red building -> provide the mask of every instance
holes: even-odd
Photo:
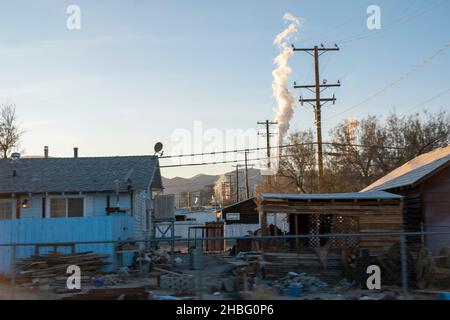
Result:
[[[361,191],[386,191],[404,196],[404,225],[405,231],[419,231],[423,228],[427,231],[450,231],[450,146],[439,148],[415,158],[389,173]],[[442,246],[450,246],[450,236],[440,235],[428,237],[427,244],[433,252],[438,252]]]

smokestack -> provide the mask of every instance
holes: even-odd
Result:
[[[74,158],[78,158],[78,147],[74,147],[73,149],[74,153]]]
[[[44,157],[47,158],[49,157],[49,150],[48,146],[44,146]]]

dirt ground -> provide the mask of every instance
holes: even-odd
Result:
[[[196,289],[201,286],[202,290],[192,290],[188,292],[175,292],[171,290],[164,290],[158,289],[158,281],[156,276],[151,273],[146,275],[122,277],[120,284],[95,287],[91,285],[82,285],[82,292],[86,292],[93,288],[128,288],[148,286],[156,289],[151,289],[153,296],[176,296],[181,299],[198,299],[217,300],[240,299],[265,300],[384,300],[399,300],[404,299],[401,287],[385,287],[380,290],[372,291],[351,287],[343,289],[335,286],[330,286],[313,291],[303,290],[299,297],[292,297],[286,292],[280,293],[272,287],[270,283],[265,282],[258,284],[246,291],[238,291],[243,288],[235,288],[233,270],[236,266],[233,258],[227,256],[207,255],[203,257],[203,270],[190,270],[189,261],[187,254],[182,254],[178,256],[182,261],[170,269],[174,272],[181,272],[194,276]],[[57,294],[47,284],[33,287],[28,284],[19,284],[13,292],[9,282],[2,278],[0,282],[0,300],[12,299],[25,300],[58,300],[74,294],[69,293],[63,294]],[[417,292],[413,290],[407,299],[436,299],[438,292]]]

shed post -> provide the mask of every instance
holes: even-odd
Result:
[[[266,211],[262,211],[261,218],[261,235],[267,235],[267,213]]]

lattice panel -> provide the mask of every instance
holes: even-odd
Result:
[[[356,217],[340,216],[336,215],[333,222],[332,233],[357,233],[359,228],[358,227],[358,220]],[[359,243],[358,237],[332,237],[331,240],[330,246],[334,248],[346,248],[357,247]]]
[[[320,228],[320,215],[311,215],[309,221],[309,233],[312,234],[319,234]],[[319,247],[320,242],[320,238],[316,237],[312,237],[310,238],[309,239],[309,245],[311,248],[315,248]]]
[[[358,232],[358,221],[357,217],[353,217],[333,215],[316,214],[318,215],[311,215],[309,221],[309,233],[313,235],[316,234],[345,233],[354,233]],[[329,238],[311,237],[309,240],[309,247],[314,248],[320,247],[328,244],[332,248],[346,248],[358,246],[360,240],[356,237],[333,237]]]

